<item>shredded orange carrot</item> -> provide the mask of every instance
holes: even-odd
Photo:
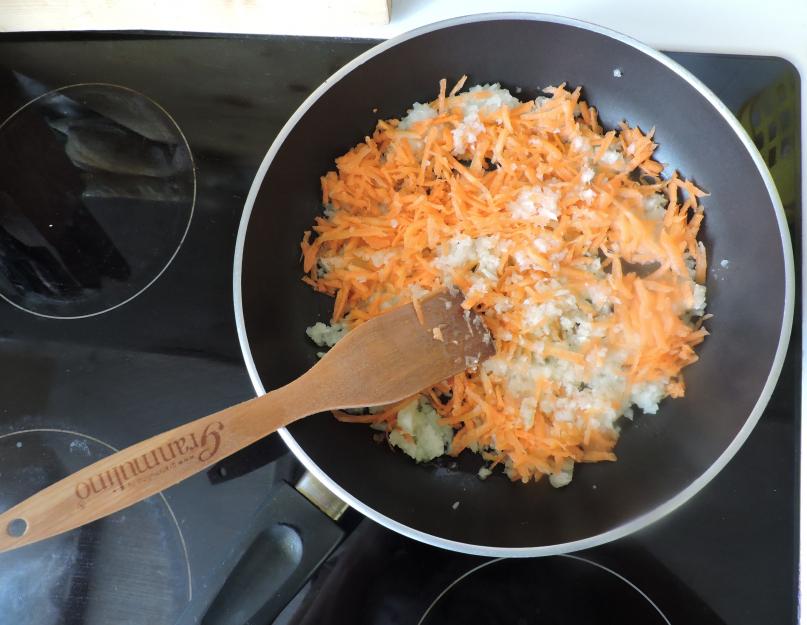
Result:
[[[333,320],[352,327],[410,300],[423,324],[418,298],[440,288],[458,288],[464,293],[464,308],[482,314],[495,343],[497,356],[422,393],[435,409],[440,424],[454,428],[448,454],[474,449],[492,466],[501,465],[512,480],[570,477],[573,463],[611,461],[618,436],[617,419],[631,415],[632,404],[652,413],[663,396],[682,397],[685,391],[682,369],[698,359],[694,349],[704,338],[706,250],[697,237],[703,218],[702,191],[674,172],[662,179],[663,165],[653,160],[655,128],[646,133],[625,123],[604,132],[596,109],[582,100],[580,88],[550,87],[535,101],[520,102],[493,84],[463,92],[464,75],[449,92],[443,79],[435,101],[414,107],[405,118],[379,121],[373,134],[336,160],[336,169],[321,178],[324,213],[304,235],[301,244],[304,280],[316,290],[334,297]],[[336,414],[341,421],[371,423],[394,431],[403,402],[372,415]],[[412,442],[412,432],[402,432],[404,441]]]

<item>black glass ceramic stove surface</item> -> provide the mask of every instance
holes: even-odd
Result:
[[[271,37],[209,38],[74,34],[0,37],[0,134],[4,163],[0,179],[0,274],[0,509],[110,451],[253,395],[236,340],[231,297],[231,265],[237,224],[252,178],[271,141],[298,104],[332,72],[370,46],[369,42]],[[434,619],[487,589],[578,576],[613,587],[614,606],[601,604],[600,615],[625,603],[661,623],[795,623],[799,362],[792,351],[771,404],[745,446],[723,472],[690,502],[647,530],[609,545],[580,554],[518,564],[494,563],[481,568],[450,589],[428,618]],[[201,621],[228,574],[237,547],[268,500],[272,485],[298,477],[300,467],[274,438],[241,454],[220,471],[199,475],[155,498],[80,531],[0,557],[0,624],[193,623]],[[350,525],[347,538],[276,622],[283,623],[415,623],[447,584],[487,561],[414,543],[365,520]],[[696,54],[672,55],[708,83],[733,111],[791,67],[781,60]],[[502,612],[494,605],[479,606],[480,615],[498,614],[512,623],[565,622],[539,601],[588,605],[604,597],[580,589],[507,596],[524,611]],[[216,622],[243,623],[234,609],[218,613]],[[58,174],[46,184],[36,166]],[[638,607],[646,600],[632,583],[658,608]],[[19,211],[33,203],[40,211]]]

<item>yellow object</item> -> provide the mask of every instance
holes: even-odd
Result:
[[[741,109],[739,116],[741,123],[753,140],[770,170],[789,219],[797,199],[799,187],[798,180],[799,147],[798,130],[798,93],[795,77],[792,72],[787,72],[764,90],[747,101]]]

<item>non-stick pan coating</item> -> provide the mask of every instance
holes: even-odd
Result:
[[[378,118],[401,117],[412,102],[434,99],[441,77],[451,82],[468,73],[468,85],[496,81],[511,89],[522,87],[522,98],[537,96],[537,88],[560,83],[583,86],[585,99],[597,107],[607,128],[624,119],[645,129],[657,127],[658,159],[695,181],[711,194],[703,202],[706,214],[702,235],[708,250],[708,310],[715,316],[707,325],[712,333],[699,348],[700,361],[685,370],[686,398],[664,401],[657,415],[640,415],[626,426],[616,449],[619,462],[577,466],[571,486],[556,491],[545,481],[530,484],[512,483],[499,473],[482,482],[476,474],[482,460],[470,454],[461,456],[455,468],[446,462],[418,466],[404,454],[372,441],[370,428],[337,423],[330,415],[318,415],[291,426],[288,441],[303,460],[350,502],[379,521],[409,535],[445,547],[480,553],[535,555],[585,547],[622,535],[655,519],[696,492],[729,460],[755,423],[778,375],[792,315],[792,259],[784,218],[771,181],[717,99],[670,61],[628,40],[566,20],[522,16],[484,17],[461,23],[454,22],[373,51],[304,105],[302,116],[284,129],[267,157],[247,205],[236,260],[236,315],[243,300],[242,341],[257,390],[270,390],[298,376],[316,360],[316,349],[305,337],[306,326],[329,317],[333,300],[315,293],[301,281],[300,237],[321,210],[319,177],[333,167],[333,159],[370,134]]]

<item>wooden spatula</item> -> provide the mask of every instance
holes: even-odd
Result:
[[[396,308],[357,327],[340,340],[317,364],[297,380],[267,394],[194,421],[134,445],[97,462],[48,487],[0,515],[0,552],[5,551],[45,539],[114,513],[178,483],[261,438],[301,418],[327,410],[384,405],[404,399],[493,355],[491,339],[481,319],[461,308],[462,296],[440,293],[421,300],[422,323],[411,304]]]

